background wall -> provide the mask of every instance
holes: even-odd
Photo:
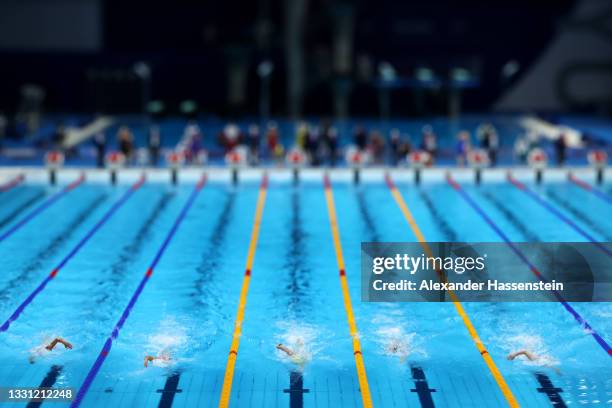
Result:
[[[101,12],[101,5],[99,0],[3,0],[0,4],[0,50],[7,51],[33,52],[50,51],[64,51],[95,52],[101,50],[103,34]]]

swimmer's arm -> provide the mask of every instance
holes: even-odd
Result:
[[[146,355],[144,359],[144,366],[145,368],[148,367],[148,363],[151,362],[157,358],[155,357],[150,355]]]
[[[537,356],[530,352],[526,350],[522,350],[515,352],[508,355],[508,360],[513,360],[517,357],[521,355],[524,355],[528,360],[533,361],[537,359]]]
[[[294,355],[294,353],[293,351],[282,344],[279,343],[276,347],[278,349],[286,353],[287,355],[292,356]]]
[[[65,340],[59,337],[57,337],[48,345],[45,348],[50,351],[53,350],[55,346],[59,343],[60,343],[65,346],[64,347],[68,349],[72,349],[72,344]]]

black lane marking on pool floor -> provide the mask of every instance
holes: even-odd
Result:
[[[14,202],[27,193],[28,187],[27,189],[24,185],[20,185],[8,190],[0,191],[0,195],[3,203]]]
[[[220,215],[213,229],[213,231],[208,241],[208,249],[203,255],[199,264],[196,269],[198,278],[194,281],[194,291],[189,295],[199,308],[209,306],[210,299],[206,298],[205,286],[209,283],[212,273],[218,269],[220,262],[226,254],[222,250],[228,226],[233,217],[232,217],[236,199],[236,193],[231,190],[227,195]]]
[[[414,382],[415,388],[409,390],[412,392],[416,392],[420,403],[423,408],[434,408],[435,406],[431,394],[436,391],[436,389],[430,388],[427,381],[425,374],[422,368],[418,366],[412,365],[411,368],[412,377]]]
[[[539,242],[540,240],[527,226],[527,225],[520,220],[509,208],[499,200],[493,194],[488,191],[481,190],[481,193],[484,198],[492,204],[494,208],[500,212],[521,235],[529,242]]]
[[[162,394],[157,408],[171,408],[172,406],[175,395],[182,392],[182,390],[178,388],[180,377],[180,373],[173,373],[167,377],[165,384],[163,389],[158,389],[157,392]]]
[[[606,231],[601,228],[589,217],[577,208],[561,197],[556,193],[550,189],[546,189],[546,194],[552,201],[564,209],[572,215],[572,216],[580,221],[593,231],[600,235],[608,242],[612,242],[612,237],[606,233]]]
[[[73,235],[80,226],[85,223],[90,216],[107,200],[109,194],[100,194],[84,207],[74,218],[71,223],[52,239],[48,245],[31,258],[33,260],[21,270],[19,274],[9,281],[0,291],[0,303],[1,303],[11,298],[10,291],[19,287],[23,287],[23,282],[28,280],[31,274],[41,268],[45,262],[59,250]]]
[[[368,207],[363,191],[359,190],[356,192],[359,210],[361,217],[364,222],[368,236],[368,240],[371,242],[381,242],[380,234],[372,217],[369,211]]]
[[[546,394],[551,403],[553,407],[560,408],[566,408],[566,405],[562,398],[560,394],[564,390],[561,388],[555,387],[552,382],[550,378],[546,375],[542,373],[535,373],[536,378],[541,386],[542,387],[537,388],[538,392]]]
[[[290,371],[289,374],[289,385],[290,385],[288,389],[283,389],[283,392],[289,394],[289,408],[303,408],[303,393],[309,393],[310,390],[303,387],[303,376],[301,372],[295,371]]]
[[[45,191],[40,191],[39,193],[32,196],[28,200],[21,204],[9,214],[0,221],[0,230],[13,221],[22,213],[29,208],[35,203],[45,197],[46,195]]]
[[[449,242],[458,242],[459,238],[456,232],[449,224],[438,210],[429,196],[423,189],[419,188],[419,193],[426,207],[430,213],[435,223],[437,228],[444,234],[445,239]]]
[[[369,207],[365,195],[361,189],[355,191],[357,199],[360,216],[361,220],[363,220],[363,225],[365,228],[365,233],[367,237],[367,241],[372,242],[381,242],[381,236],[369,210]],[[370,287],[372,286],[373,282],[376,278],[375,275],[371,275],[369,282]]]
[[[57,379],[61,373],[63,367],[58,365],[52,365],[49,371],[43,379],[38,388],[51,388],[56,383]],[[31,401],[27,404],[26,408],[37,408],[41,406],[43,402],[41,401]]]
[[[310,285],[311,273],[311,269],[306,266],[308,262],[305,245],[308,237],[302,227],[302,214],[300,202],[300,196],[297,191],[293,191],[291,201],[291,239],[289,243],[285,257],[286,261],[284,268],[288,270],[289,281],[286,286],[286,290],[290,293],[290,298],[288,308],[288,312],[296,312],[309,309],[308,304],[309,300],[308,291]],[[302,313],[296,313],[303,317]]]
[[[435,406],[431,397],[430,393],[437,391],[434,389],[430,389],[423,370],[417,366],[411,366],[411,371],[415,386],[415,388],[409,391],[416,392],[423,407],[428,408],[434,408]],[[368,229],[369,235],[373,242],[380,242],[380,236],[377,230],[376,225],[373,221],[366,202],[365,197],[362,191],[358,191],[357,195],[361,214]],[[424,200],[432,215],[440,224],[446,226],[440,228],[448,238],[452,237],[456,241],[456,233],[446,222],[441,216],[427,195],[420,189],[421,196]]]
[[[102,278],[97,283],[97,285],[110,284],[111,289],[100,293],[96,299],[95,304],[102,304],[106,303],[108,299],[117,294],[116,290],[117,286],[121,283],[130,264],[136,260],[136,256],[140,253],[145,242],[152,228],[159,216],[165,209],[170,201],[174,197],[174,193],[167,192],[160,197],[149,215],[140,227],[129,244],[123,248],[116,262],[110,266],[110,274],[102,273]]]

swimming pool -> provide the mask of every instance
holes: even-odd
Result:
[[[422,406],[505,406],[515,401],[522,406],[609,405],[612,389],[609,353],[593,333],[605,340],[612,337],[612,305],[605,303],[575,303],[570,306],[593,327],[589,332],[560,303],[364,303],[360,301],[360,245],[362,241],[469,241],[533,241],[611,241],[610,202],[561,177],[549,178],[539,187],[519,171],[515,177],[545,202],[547,206],[502,177],[485,176],[483,185],[475,186],[468,171],[453,173],[454,186],[442,176],[425,177],[422,186],[413,185],[411,171],[394,171],[386,183],[383,170],[372,170],[359,186],[352,184],[350,170],[333,170],[327,184],[322,170],[305,170],[300,185],[293,185],[289,171],[271,170],[267,176],[254,169],[233,187],[226,172],[218,170],[203,178],[195,170],[176,187],[150,176],[145,182],[135,170],[121,178],[117,187],[95,181],[95,174],[64,188],[79,177],[76,171],[60,177],[61,187],[49,187],[33,178],[0,194],[0,251],[5,273],[0,276],[0,311],[4,325],[0,334],[0,386],[28,387],[45,386],[80,388],[81,406],[148,406],[175,407],[216,406],[225,399],[233,407],[255,407]],[[29,364],[31,350],[55,335],[71,340],[74,350],[52,352]],[[509,352],[522,348],[533,349],[559,370],[505,358]],[[301,372],[274,347],[279,342],[304,349],[309,361]],[[405,362],[386,352],[387,343],[400,338],[409,350]],[[171,351],[170,363],[143,368],[144,355]],[[612,184],[598,188],[609,196]],[[35,216],[20,224],[34,210]]]

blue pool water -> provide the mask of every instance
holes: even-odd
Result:
[[[167,248],[84,397],[82,407],[207,407],[217,406],[229,353],[259,190],[258,182],[245,182],[236,187],[212,181],[203,187]],[[304,182],[298,187],[272,179],[267,194],[252,271],[230,401],[232,407],[285,407],[299,400],[307,407],[358,407],[362,403],[322,182]],[[192,191],[193,185],[175,187],[147,182],[124,203],[59,272],[0,337],[0,386],[36,387],[49,380],[54,387],[80,387]],[[508,406],[505,399],[452,303],[361,303],[360,298],[360,245],[362,241],[413,241],[417,240],[384,182],[356,186],[336,180],[333,189],[349,287],[373,403],[377,407],[415,406],[458,407]],[[612,400],[612,372],[608,355],[559,303],[465,303],[464,309],[521,407],[547,407],[556,394],[569,406],[610,404]],[[85,183],[72,191],[0,244],[3,272],[0,276],[0,315],[4,321],[128,190],[129,184],[113,187]],[[464,189],[512,241],[585,241],[585,237],[512,185],[504,182],[476,186],[463,182]],[[448,183],[427,183],[420,187],[396,182],[427,241],[501,241],[500,237]],[[529,186],[595,239],[607,242],[612,235],[610,204],[568,182]],[[0,194],[0,233],[57,191],[50,187],[26,184]],[[612,304],[578,303],[572,305],[606,341],[612,339]],[[309,361],[303,369],[302,384],[290,378],[297,368],[274,348],[279,341],[295,348],[303,347]],[[64,337],[75,345],[72,351],[59,348],[29,364],[30,351],[55,335]],[[526,348],[543,356],[551,367],[506,359],[509,352]],[[171,352],[172,362],[143,368],[144,355]],[[386,352],[389,342],[402,340],[408,354],[405,362]]]

